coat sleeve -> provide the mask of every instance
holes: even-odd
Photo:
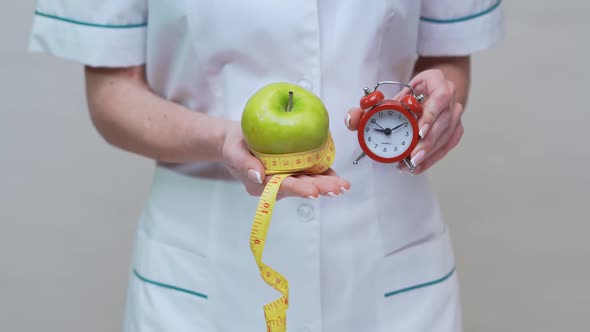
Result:
[[[46,53],[64,59],[76,61],[86,65],[99,67],[124,67],[144,64],[146,59],[147,4],[147,0],[38,0],[34,15],[31,33],[29,41],[29,51]]]
[[[422,0],[421,16],[419,26],[418,54],[425,56],[455,56],[468,55],[491,47],[504,37],[503,6],[500,0]]]

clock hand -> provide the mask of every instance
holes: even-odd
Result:
[[[385,128],[384,128],[377,123],[375,119],[371,119],[373,120],[371,122],[376,125],[383,130],[385,130]]]
[[[380,132],[388,136],[391,135],[392,131],[392,130],[388,128],[382,129],[373,128],[373,130]]]
[[[396,126],[393,128],[391,128],[391,131],[393,131],[403,126],[408,124],[408,122],[406,122],[401,124],[397,126]]]

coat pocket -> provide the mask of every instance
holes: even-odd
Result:
[[[179,332],[188,331],[209,331],[213,330],[208,300],[211,287],[210,273],[207,259],[203,257],[182,249],[165,244],[152,239],[140,229],[137,237],[131,282],[129,287],[126,320],[126,332],[171,331]]]
[[[156,167],[151,189],[146,206],[140,220],[140,227],[144,234],[148,234],[150,239],[162,245],[174,247],[182,252],[186,252],[206,258],[209,254],[210,248],[210,232],[211,214],[215,212],[212,208],[216,202],[216,180],[200,178],[182,174],[163,167]]]
[[[438,236],[444,231],[445,225],[439,205],[426,176],[411,176],[399,174],[392,174],[391,164],[373,163],[374,170],[373,187],[374,192],[373,207],[377,219],[382,246],[384,256],[394,255],[398,252],[430,240]]]
[[[394,254],[384,258],[378,277],[377,284],[378,318],[380,331],[436,331],[453,332],[461,330],[459,299],[454,256],[448,232],[445,227],[443,233],[429,240],[399,251]]]

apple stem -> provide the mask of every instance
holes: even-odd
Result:
[[[289,91],[289,96],[288,103],[287,107],[285,111],[288,112],[290,112],[292,110],[293,96],[293,91]]]

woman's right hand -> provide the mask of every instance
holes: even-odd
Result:
[[[223,161],[231,174],[242,182],[246,190],[250,195],[257,196],[261,195],[266,184],[270,180],[271,176],[266,176],[263,164],[256,157],[252,155],[248,148],[242,133],[240,123],[231,121],[229,125],[222,148],[222,155]],[[299,197],[316,198],[322,195],[333,197],[339,196],[350,189],[350,183],[337,175],[333,169],[329,169],[323,173],[311,175],[297,175],[288,177],[282,182],[276,199],[281,199],[287,197]]]

